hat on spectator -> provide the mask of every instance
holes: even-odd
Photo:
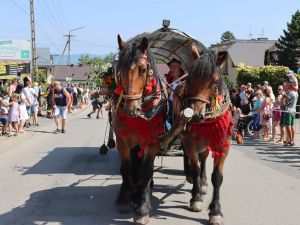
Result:
[[[175,58],[174,58],[168,63],[167,64],[170,68],[171,63],[175,62],[180,64],[181,66],[181,61],[180,61]]]
[[[294,73],[292,70],[290,70],[287,72],[287,76],[291,76],[295,74]]]
[[[264,81],[264,84],[268,85],[268,81]]]

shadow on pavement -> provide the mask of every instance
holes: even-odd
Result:
[[[132,213],[128,214],[119,214],[115,208],[114,203],[119,187],[119,185],[114,185],[95,187],[83,187],[72,185],[67,187],[60,187],[39,191],[31,194],[29,198],[24,205],[19,206],[6,213],[0,215],[0,224],[10,225],[11,224],[23,224],[30,225],[54,223],[58,223],[64,225],[90,225],[94,224],[103,225],[113,224],[115,225],[134,224],[128,221],[132,219]],[[165,195],[161,198],[152,197],[152,205],[151,218],[162,220],[166,220],[168,216],[174,218],[181,220],[187,224],[192,220],[204,225],[208,224],[207,220],[198,218],[194,218],[184,215],[180,215],[170,212],[170,209],[183,208],[185,204],[179,203],[175,206],[163,206],[165,198],[172,194],[182,194],[181,185],[175,187],[167,186],[155,186],[154,192],[164,193]],[[196,216],[200,214],[195,214]]]
[[[132,224],[132,214],[119,214],[114,205],[115,200],[121,184],[114,184],[113,177],[97,180],[97,175],[119,175],[119,162],[117,150],[111,150],[108,155],[102,156],[98,154],[98,147],[61,147],[53,150],[36,164],[29,168],[24,168],[27,170],[23,175],[39,174],[43,175],[69,173],[79,175],[91,175],[89,178],[80,180],[69,186],[52,188],[31,193],[24,205],[18,206],[7,212],[0,215],[0,223],[5,225],[16,224],[34,225],[39,224],[58,223],[64,225],[106,225],[110,224],[115,225],[121,225]],[[152,204],[151,218],[163,221],[169,218],[175,218],[181,221],[185,224],[189,224],[189,221],[195,221],[203,225],[209,224],[206,219],[201,219],[199,214],[186,213],[186,206],[189,200],[189,197],[183,202],[170,201],[174,203],[170,206],[166,205],[166,199],[172,195],[181,195],[191,191],[184,188],[185,182],[182,178],[177,186],[165,185],[158,184],[160,178],[158,177],[153,179],[155,183],[153,193],[155,193],[151,200]],[[183,172],[178,170],[165,169],[163,173],[177,175]],[[174,213],[171,209],[183,209],[180,214]],[[96,185],[91,187],[90,180]],[[117,183],[122,183],[119,177]],[[113,180],[113,184],[108,183]],[[160,196],[159,198],[154,196]]]
[[[245,142],[241,145],[236,146],[236,148],[241,149],[246,149],[253,152],[260,158],[265,161],[280,163],[286,165],[291,168],[300,167],[300,148],[298,147],[284,147],[281,145],[277,145],[270,142],[268,142],[261,140],[255,140],[248,138],[250,139],[245,139]]]
[[[119,165],[118,152],[114,149],[110,150],[109,154],[105,155],[101,155],[98,153],[99,147],[59,147],[52,150],[43,158],[39,162],[33,166],[29,168],[22,168],[27,171],[23,173],[23,175],[34,174],[58,174],[62,173],[66,174],[87,175],[119,175]]]
[[[26,132],[40,133],[42,133],[53,134],[53,130],[52,132],[50,131],[36,130],[26,130]]]

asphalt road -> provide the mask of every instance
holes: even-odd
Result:
[[[12,139],[0,139],[0,225],[21,224],[27,225],[42,224],[85,225],[132,224],[132,214],[119,214],[114,207],[114,203],[121,181],[119,174],[119,165],[117,151],[112,149],[107,156],[98,155],[98,148],[102,144],[106,120],[86,119],[86,111],[74,116],[68,121],[66,134],[51,134],[55,127],[53,123],[47,120],[41,121],[42,126],[34,130],[29,131],[25,136]],[[221,200],[223,212],[225,216],[225,225],[300,225],[300,148],[286,149],[258,141],[249,140],[242,146],[233,146],[225,166],[224,181],[221,190]],[[190,197],[191,185],[185,181],[182,170],[183,164],[181,157],[164,157],[163,163],[164,169],[160,170],[160,158],[156,160],[156,164],[154,178],[155,186],[152,200],[153,208],[149,225],[158,225],[208,224],[208,213],[207,208],[211,199],[212,185],[208,184],[210,189],[204,203],[205,209],[200,213],[193,213],[187,210]],[[210,158],[208,165],[208,174],[211,174],[212,162]]]

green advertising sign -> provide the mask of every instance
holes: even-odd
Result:
[[[30,61],[31,54],[30,53],[30,41],[28,40],[0,40],[0,61],[20,60],[25,61]]]

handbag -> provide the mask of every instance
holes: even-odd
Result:
[[[272,117],[271,113],[264,113],[263,118],[263,119],[268,120],[271,118],[272,118]]]

